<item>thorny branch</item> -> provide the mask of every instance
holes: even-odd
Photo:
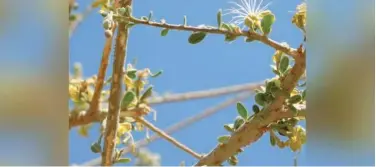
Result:
[[[285,93],[280,92],[276,97],[274,101],[262,112],[254,117],[251,121],[247,122],[235,132],[231,136],[227,143],[219,145],[215,148],[207,155],[196,163],[195,166],[201,166],[205,165],[210,166],[216,166],[220,165],[230,157],[236,153],[238,149],[246,146],[258,140],[263,134],[266,127],[273,122],[278,120],[285,116],[287,111],[282,109],[283,104],[286,99]],[[305,51],[304,52],[301,47],[296,51],[294,51],[294,55],[298,55],[295,58],[295,63],[292,69],[288,75],[283,79],[281,87],[282,91],[290,93],[296,86],[300,78],[304,73],[306,68]]]
[[[88,114],[92,117],[98,116],[100,101],[100,99],[104,83],[104,80],[108,64],[110,54],[111,50],[112,42],[112,38],[107,38],[105,42],[105,47],[104,45],[103,53],[100,65],[97,76],[95,87],[95,90],[92,99],[90,103],[90,106],[88,110]],[[116,25],[115,25],[112,30],[114,32],[116,28]]]
[[[186,31],[199,32],[204,32],[214,34],[229,34],[237,36],[245,36],[261,42],[272,47],[273,48],[281,51],[288,55],[289,55],[296,59],[298,55],[296,50],[291,48],[287,46],[285,46],[265,36],[259,34],[255,32],[247,31],[242,31],[238,33],[228,31],[228,30],[211,27],[204,26],[200,27],[187,26],[181,25],[162,23],[144,20],[139,19],[132,17],[130,17],[130,21],[134,22],[135,23],[147,25],[157,27],[166,28],[170,29]]]
[[[125,23],[119,23],[118,29],[118,33],[116,38],[115,51],[115,55],[113,69],[112,79],[110,92],[109,103],[109,107],[106,124],[106,128],[104,138],[104,149],[102,153],[102,166],[111,166],[113,163],[112,159],[114,150],[116,145],[115,143],[116,131],[118,127],[119,118],[120,112],[120,97],[122,92],[123,76],[123,66],[125,63],[126,52],[127,46],[128,41],[129,29],[125,27]],[[115,6],[125,7],[132,4],[132,0],[120,0],[115,3]]]
[[[241,101],[249,97],[254,93],[252,92],[248,92],[244,93],[241,93],[233,98],[229,99],[218,104],[212,107],[206,109],[200,113],[191,117],[188,118],[173,125],[164,130],[165,133],[170,134],[171,134],[188,126],[194,123],[204,119],[220,111],[225,108],[230,106],[239,101]],[[158,134],[155,134],[148,139],[144,139],[136,142],[135,144],[137,148],[145,146],[151,142],[152,142],[161,138]],[[80,165],[83,166],[92,166],[99,165],[101,160],[101,158],[97,158]],[[129,153],[132,149],[130,147],[126,147],[122,149],[123,154]]]

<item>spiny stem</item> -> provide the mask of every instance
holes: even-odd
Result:
[[[231,32],[225,29],[221,29],[214,27],[197,27],[180,25],[163,23],[148,21],[143,20],[132,17],[128,19],[133,22],[138,24],[142,24],[151,26],[164,28],[178,30],[186,31],[199,32],[203,32],[215,34],[229,34],[237,36],[245,36],[259,41],[277,50],[279,50],[283,52],[288,55],[292,56],[295,60],[298,55],[298,52],[294,49],[283,45],[265,36],[259,34],[255,32],[245,31],[238,33]]]
[[[147,127],[158,134],[159,135],[179,148],[186,152],[190,154],[194,157],[198,159],[202,158],[201,157],[201,155],[195,152],[189,148],[178,141],[172,137],[170,136],[162,130],[161,130],[153,125],[153,124],[144,119],[145,118],[139,117],[134,118],[139,122],[140,122]]]
[[[120,111],[120,102],[121,98],[120,97],[122,92],[123,76],[123,66],[125,63],[126,52],[129,32],[129,29],[126,28],[124,23],[120,23],[118,27],[118,33],[116,39],[115,52],[115,56],[113,68],[112,80],[110,92],[109,103],[109,108],[107,118],[106,128],[104,138],[104,149],[102,153],[102,161],[101,166],[111,166],[113,162],[112,159],[114,150],[116,146],[115,141],[116,133],[117,133]],[[121,0],[116,3],[115,1],[115,6],[125,7],[131,4],[132,0]]]
[[[89,109],[87,114],[94,115],[98,115],[99,109],[99,105],[102,89],[103,89],[104,81],[105,76],[108,64],[110,54],[111,50],[112,42],[112,38],[106,38],[105,45],[104,47],[101,61],[97,76],[95,87],[95,89],[90,105]],[[115,32],[116,26],[117,25],[115,25],[112,30],[112,32]]]
[[[205,165],[210,166],[216,166],[220,165],[230,157],[235,154],[237,150],[250,144],[260,139],[264,132],[264,131],[259,130],[280,119],[284,116],[286,116],[286,111],[282,111],[282,107],[287,97],[283,94],[278,94],[273,102],[264,109],[264,111],[255,116],[256,117],[249,122],[247,122],[231,135],[231,136],[227,143],[219,145],[215,148],[208,154],[197,162],[194,166],[201,166]],[[288,75],[284,79],[280,87],[286,92],[290,93],[296,86],[299,80],[303,74],[306,68],[305,51],[299,52],[299,54],[292,69]]]

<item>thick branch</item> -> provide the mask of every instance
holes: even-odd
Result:
[[[287,116],[285,112],[282,108],[283,104],[286,99],[285,93],[281,93],[276,96],[274,101],[262,112],[254,117],[251,121],[247,122],[235,132],[231,136],[227,143],[222,145],[218,145],[207,155],[195,164],[195,166],[201,166],[205,165],[210,166],[219,166],[231,156],[235,154],[237,150],[250,144],[258,140],[264,133],[263,129],[271,123],[280,119],[284,116]],[[300,78],[303,74],[305,70],[306,66],[305,59],[305,53],[300,52],[295,60],[295,64],[291,71],[283,80],[281,86],[284,92],[290,93],[296,86]]]
[[[110,54],[111,50],[112,42],[112,38],[106,38],[105,45],[104,47],[101,61],[97,76],[94,93],[92,99],[90,103],[90,106],[88,110],[88,114],[92,115],[92,117],[98,116],[100,99],[104,83],[105,76],[108,64]],[[116,26],[117,25],[115,25],[112,30],[113,34],[115,32]]]
[[[147,127],[162,137],[176,146],[186,152],[190,154],[194,157],[198,159],[202,158],[200,157],[202,156],[192,150],[175,139],[170,136],[162,130],[161,130],[143,118],[141,117],[135,117],[135,119],[139,122],[140,122]]]
[[[194,116],[188,118],[169,127],[165,130],[164,130],[166,134],[171,134],[188,126],[196,122],[204,119],[212,115],[225,108],[230,106],[239,101],[241,101],[247,98],[253,94],[252,92],[246,92],[248,93],[243,93],[235,97],[220,103],[220,104],[214,106],[209,108]],[[152,136],[148,139],[144,139],[136,142],[136,144],[135,144],[137,148],[143,147],[147,145],[151,142],[157,140],[161,138],[158,134]],[[100,164],[100,162],[101,158],[97,158],[81,165],[84,166],[95,166]],[[131,152],[131,148],[130,147],[126,147],[122,149],[122,150],[124,154]]]
[[[112,155],[114,151],[115,147],[115,143],[116,131],[118,129],[118,125],[120,112],[120,97],[122,93],[123,71],[123,66],[125,63],[126,52],[129,32],[129,29],[126,28],[124,23],[120,23],[118,27],[118,33],[116,39],[115,52],[115,56],[113,68],[112,80],[110,92],[109,103],[109,108],[108,112],[106,128],[104,138],[104,149],[102,153],[102,166],[111,166],[113,162],[112,159]],[[119,7],[125,7],[131,4],[132,0],[119,0]]]
[[[199,32],[203,32],[215,34],[230,34],[238,36],[245,36],[259,41],[265,44],[270,46],[275,49],[283,52],[288,55],[293,56],[291,57],[295,58],[299,55],[298,54],[295,49],[285,46],[277,42],[255,32],[243,31],[239,33],[231,32],[225,29],[221,29],[213,27],[197,27],[180,25],[163,23],[156,22],[138,19],[131,16],[130,21],[131,21],[135,23],[147,25],[157,27],[172,29],[177,30],[188,31]]]

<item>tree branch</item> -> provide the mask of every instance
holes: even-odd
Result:
[[[206,90],[195,91],[183,93],[174,94],[163,96],[156,97],[152,97],[148,100],[149,104],[153,105],[154,104],[167,103],[181,101],[197,99],[202,98],[206,98],[224,95],[233,93],[237,93],[247,91],[251,91],[256,89],[260,87],[265,82],[260,82],[256,83],[251,83],[235,85],[212,89]]]
[[[161,130],[143,118],[141,117],[135,117],[136,121],[140,122],[147,127],[162,137],[176,146],[186,152],[190,154],[194,157],[198,159],[202,158],[201,157],[201,155],[200,155],[189,148],[178,141],[172,137],[170,136],[162,130]]]
[[[113,68],[112,80],[110,92],[109,103],[109,108],[108,113],[105,133],[104,138],[104,149],[102,153],[102,166],[111,166],[113,162],[112,159],[112,155],[114,151],[115,147],[115,139],[118,127],[119,118],[120,112],[120,104],[123,80],[123,66],[125,63],[126,52],[128,40],[129,30],[130,29],[126,28],[124,23],[120,23],[118,27],[118,33],[116,39],[115,52],[115,56]],[[132,0],[119,0],[119,7],[125,7],[131,4]],[[117,3],[114,5],[117,6]]]
[[[196,163],[195,166],[201,166],[205,165],[210,166],[219,166],[231,156],[235,154],[237,150],[250,144],[256,141],[263,135],[264,131],[263,129],[271,123],[280,119],[286,115],[282,109],[283,104],[286,99],[286,94],[281,92],[277,94],[275,99],[270,105],[266,107],[264,111],[256,115],[251,121],[247,122],[235,132],[231,136],[227,143],[219,145],[215,148],[207,155]],[[289,74],[283,79],[281,87],[283,92],[287,92],[290,93],[296,86],[300,78],[303,74],[306,67],[305,52],[306,51],[302,52],[302,47],[293,55],[298,55],[295,60],[295,64]]]
[[[252,92],[248,92],[246,93],[242,93],[238,95],[233,98],[229,99],[214,106],[206,109],[200,113],[175,124],[169,127],[165,130],[164,129],[165,133],[170,134],[175,133],[175,132],[184,128],[196,122],[204,119],[212,115],[225,108],[230,106],[239,101],[241,101],[249,97],[254,93]],[[152,142],[161,138],[158,134],[152,136],[148,139],[144,139],[136,142],[135,144],[137,149],[138,148],[143,147],[147,145],[151,142]],[[82,166],[95,166],[100,164],[100,162],[101,158],[98,158],[91,160],[81,165]],[[123,154],[126,154],[132,151],[130,147],[126,147],[122,149]]]
[[[163,96],[153,97],[149,99],[149,104],[151,105],[155,105],[165,103],[181,101],[202,98],[206,98],[224,95],[234,93],[236,93],[248,91],[252,92],[256,89],[263,85],[263,82],[257,82],[259,83],[254,83],[242,84],[224,87],[208,90],[204,90],[188,92],[184,93],[174,94]],[[90,115],[85,111],[81,111],[81,113],[77,115],[73,114],[69,114],[69,128],[73,127],[87,124],[93,122],[99,122],[104,119],[106,113],[99,114],[95,115]],[[98,113],[99,111],[95,112]]]
[[[221,29],[213,27],[204,26],[200,27],[187,26],[181,25],[162,23],[144,20],[138,19],[130,16],[129,20],[135,23],[142,24],[150,26],[158,27],[184,31],[201,32],[203,32],[215,34],[229,34],[237,36],[243,36],[248,37],[252,39],[257,40],[265,44],[270,46],[275,49],[283,52],[288,55],[293,56],[291,57],[296,58],[298,55],[295,49],[283,45],[271,39],[270,39],[266,36],[261,35],[255,32],[246,31],[238,32],[240,33],[232,32],[231,32],[225,29]]]
[[[104,83],[104,80],[108,64],[110,54],[111,50],[112,42],[112,38],[106,38],[105,44],[101,61],[97,76],[94,93],[90,103],[90,106],[87,114],[92,115],[92,117],[94,117],[99,116],[98,111],[99,113],[99,109],[100,99]],[[116,27],[116,25],[115,25],[112,30],[113,34],[114,34]],[[98,120],[98,119],[99,118],[95,119]]]

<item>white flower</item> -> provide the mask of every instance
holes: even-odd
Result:
[[[250,27],[250,24],[245,22],[247,21],[258,20],[260,19],[260,14],[265,13],[263,12],[267,11],[267,7],[272,3],[270,2],[265,5],[262,5],[263,1],[264,0],[257,1],[259,0],[240,0],[240,3],[232,2],[229,3],[236,5],[230,9],[226,9],[227,13],[223,14],[226,15],[230,14],[234,15],[231,20],[230,23],[232,23],[238,26],[239,26],[243,25],[242,30],[246,26]]]

